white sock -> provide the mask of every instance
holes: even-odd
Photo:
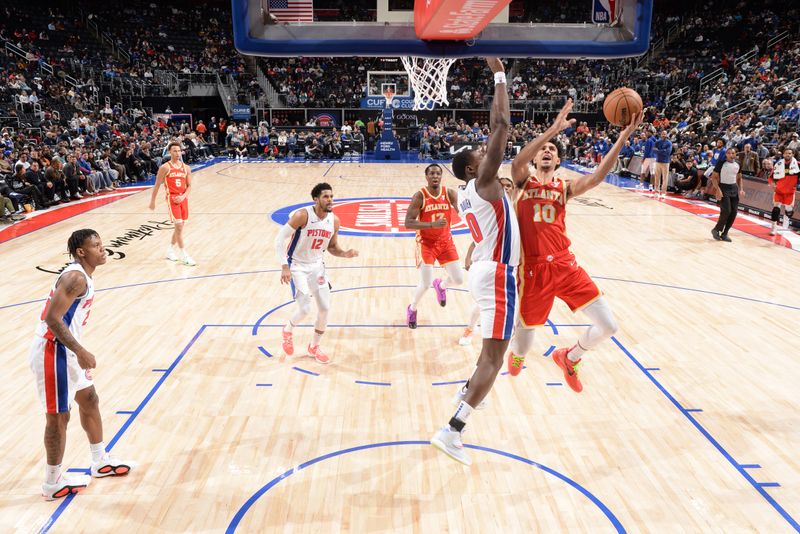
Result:
[[[576,343],[573,347],[569,349],[567,356],[570,361],[575,362],[580,361],[581,357],[585,351],[580,345],[580,343]]]
[[[449,278],[443,278],[445,279],[441,279],[440,286],[442,289],[446,289],[448,286],[448,284]]]
[[[462,400],[459,405],[453,417],[458,420],[466,423],[469,416],[472,412],[473,408],[468,404]]]
[[[92,462],[95,463],[101,460],[106,453],[105,448],[105,443],[101,441],[101,442],[94,444],[90,444],[90,449],[92,457]]]
[[[321,340],[321,338],[324,333],[324,332],[320,333],[315,330],[313,335],[312,342],[312,346],[318,346]]]
[[[61,474],[62,466],[61,464],[57,465],[46,465],[46,484],[55,484],[58,480]]]
[[[283,332],[287,332],[288,333],[293,331],[294,326],[290,320],[283,328]]]

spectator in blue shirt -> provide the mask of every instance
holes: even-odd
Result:
[[[642,157],[643,159],[640,175],[640,179],[642,182],[649,181],[651,175],[654,174],[654,168],[655,160],[654,147],[656,140],[655,135],[651,135],[645,140]]]
[[[673,148],[672,143],[669,139],[667,130],[665,129],[660,132],[660,138],[654,144],[655,168],[654,195],[662,198],[666,198],[666,194],[669,178],[669,165],[671,161],[671,156]]]

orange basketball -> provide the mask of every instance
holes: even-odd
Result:
[[[603,108],[603,112],[606,119],[612,124],[618,126],[627,126],[631,121],[633,117],[643,109],[643,103],[639,94],[635,90],[624,87],[615,90],[605,97]]]

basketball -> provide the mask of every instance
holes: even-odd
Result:
[[[627,126],[631,121],[633,117],[643,109],[643,103],[639,94],[635,90],[624,87],[613,91],[605,98],[603,106],[603,112],[606,119],[612,124],[618,126]]]

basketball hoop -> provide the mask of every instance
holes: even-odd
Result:
[[[385,104],[386,109],[388,109],[392,107],[392,98],[393,100],[395,94],[394,92],[390,90],[386,90],[383,94],[386,100],[386,106]]]
[[[449,70],[455,59],[451,58],[431,58],[404,56],[401,59],[408,75],[414,94],[414,110],[431,109],[437,104],[444,106],[449,104],[447,97],[447,77]]]

